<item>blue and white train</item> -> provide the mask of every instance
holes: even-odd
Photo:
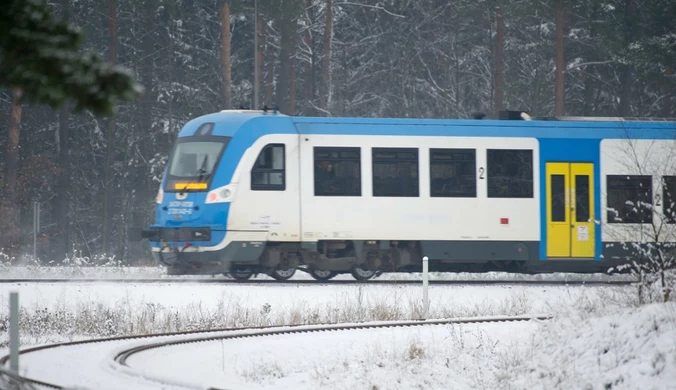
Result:
[[[195,118],[181,129],[170,157],[156,200],[156,222],[141,234],[150,242],[153,256],[166,266],[169,274],[227,274],[241,281],[261,272],[283,281],[300,269],[310,273],[317,280],[327,280],[340,273],[351,273],[357,280],[366,280],[381,272],[409,272],[421,269],[421,257],[428,256],[431,271],[467,271],[510,270],[518,272],[603,272],[633,256],[630,244],[659,240],[674,241],[675,220],[670,215],[676,196],[676,122],[664,120],[628,120],[620,118],[530,118],[524,113],[516,120],[454,120],[294,117],[264,110],[228,110]],[[663,234],[656,238],[650,233],[657,224]]]

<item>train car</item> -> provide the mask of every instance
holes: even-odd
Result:
[[[244,280],[259,272],[281,280],[290,278],[298,268],[323,281],[343,272],[363,281],[383,272],[409,272],[421,269],[421,257],[428,256],[430,271],[471,271],[508,270],[518,272],[604,272],[635,255],[634,249],[651,241],[675,241],[671,214],[676,192],[676,121],[617,118],[535,118],[507,113],[505,120],[401,119],[294,117],[266,110],[228,110],[191,119],[179,132],[156,198],[156,222],[141,233],[149,241],[154,258],[166,266],[169,274],[225,274]],[[658,238],[651,234],[656,226],[662,233]]]

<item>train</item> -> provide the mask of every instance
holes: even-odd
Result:
[[[500,271],[525,273],[560,272],[586,273],[607,272],[631,260],[639,248],[658,241],[676,242],[672,209],[676,200],[676,120],[654,118],[532,117],[525,111],[503,111],[498,118],[444,119],[317,117],[291,116],[267,109],[223,110],[192,119],[182,127],[171,150],[157,195],[154,223],[140,230],[140,239],[147,239],[154,259],[165,266],[169,275],[226,275],[241,281],[262,273],[280,281],[291,278],[299,269],[317,280],[328,280],[339,274],[350,274],[361,282],[388,272],[420,272],[423,257],[427,257],[430,272],[477,272]],[[664,234],[650,235],[657,227]]]

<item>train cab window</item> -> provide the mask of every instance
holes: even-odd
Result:
[[[314,147],[314,174],[315,196],[361,196],[361,180],[360,147]]]
[[[254,165],[251,171],[251,190],[260,191],[285,191],[285,148],[284,144],[270,144],[265,146],[258,156]]]
[[[608,223],[652,223],[652,176],[624,175],[607,175],[607,217]]]
[[[419,197],[418,149],[414,148],[372,148],[373,170],[373,196],[394,197]]]
[[[487,149],[487,196],[490,198],[533,198],[534,194],[533,183],[533,150],[499,149]]]
[[[662,207],[666,222],[670,224],[676,224],[676,176],[663,176],[662,201]]]
[[[476,197],[477,192],[476,177],[476,153],[474,149],[430,149],[430,178],[431,182],[430,193],[430,197],[459,197],[472,198]]]

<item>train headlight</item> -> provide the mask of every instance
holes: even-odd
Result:
[[[228,186],[220,187],[208,192],[205,203],[207,204],[220,203],[230,202],[233,194],[233,190],[229,184]]]

